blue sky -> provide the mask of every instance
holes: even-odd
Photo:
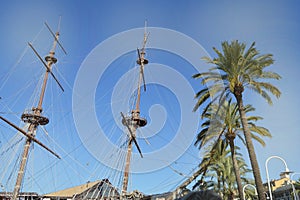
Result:
[[[18,124],[18,118],[25,108],[30,108],[35,98],[32,94],[43,70],[42,66],[27,46],[27,42],[31,42],[42,55],[46,55],[51,47],[52,39],[44,25],[46,21],[55,32],[58,22],[59,16],[63,16],[60,27],[61,41],[68,54],[64,55],[61,50],[57,48],[57,57],[59,61],[55,67],[54,72],[65,88],[65,93],[61,92],[50,78],[48,90],[52,95],[46,97],[44,111],[50,119],[50,124],[45,128],[54,141],[47,139],[43,132],[38,134],[39,138],[54,148],[64,157],[66,161],[57,161],[34,145],[34,162],[28,167],[39,177],[26,186],[30,190],[36,190],[41,193],[45,193],[101,178],[108,169],[100,164],[94,154],[82,144],[82,135],[77,132],[73,117],[74,113],[86,113],[74,101],[74,84],[86,62],[96,63],[108,54],[113,54],[127,45],[132,45],[132,50],[114,60],[104,73],[95,92],[95,104],[88,108],[96,110],[96,115],[105,132],[112,132],[113,126],[119,136],[122,131],[113,119],[109,106],[120,104],[111,101],[115,84],[120,80],[130,80],[128,87],[120,84],[120,91],[132,89],[136,79],[125,77],[135,65],[136,54],[135,49],[142,44],[143,32],[141,28],[141,36],[132,38],[128,41],[116,42],[95,60],[90,55],[98,51],[104,41],[123,32],[143,27],[146,19],[149,27],[153,27],[171,30],[183,34],[203,47],[203,52],[190,52],[194,55],[199,55],[199,66],[194,66],[179,56],[161,49],[149,49],[146,55],[150,62],[166,65],[177,70],[196,92],[200,86],[190,77],[199,70],[204,70],[208,67],[200,59],[205,53],[215,57],[212,47],[220,48],[221,41],[237,39],[249,45],[254,41],[261,52],[274,54],[275,64],[269,69],[278,72],[283,79],[274,83],[283,93],[279,100],[274,99],[274,106],[269,106],[263,99],[252,93],[247,93],[245,102],[253,105],[256,109],[255,114],[263,117],[262,125],[271,131],[273,139],[266,139],[266,147],[255,146],[263,180],[266,181],[265,168],[265,161],[269,156],[277,155],[285,159],[290,170],[299,172],[299,142],[298,89],[297,85],[299,69],[297,65],[299,37],[299,1],[293,1],[139,1],[31,1],[1,1],[0,23],[2,27],[0,32],[1,78],[0,94],[2,100],[0,109],[6,117]],[[146,81],[148,81],[147,92],[142,94],[141,114],[148,119],[150,128],[143,128],[139,141],[145,153],[154,152],[170,142],[174,136],[172,132],[178,128],[182,115],[178,105],[189,101],[180,102],[169,87],[155,86],[159,73],[149,66],[145,71]],[[185,177],[175,172],[178,171],[188,176],[196,167],[201,158],[196,149],[191,145],[180,159],[174,160],[170,166],[157,170],[133,175],[130,189],[138,189],[146,193],[153,193],[173,190]],[[271,178],[276,179],[285,168],[281,161],[273,159],[269,165]],[[1,145],[13,135],[13,130],[1,124]],[[147,45],[154,46],[158,36],[150,32]],[[116,99],[131,98],[132,93],[119,93],[116,89]],[[166,75],[166,79],[176,88],[180,88],[181,83],[177,84],[174,77]],[[97,130],[95,130],[95,137],[88,141],[89,146],[97,146]],[[82,91],[91,81],[88,76],[85,83],[80,83]],[[193,101],[193,95],[187,92],[180,94]],[[120,107],[125,114],[128,110],[126,101]],[[48,170],[61,177],[44,178],[50,176]],[[151,143],[150,147],[145,144],[143,137],[147,137]],[[174,42],[175,48],[180,49],[181,45]],[[54,163],[54,167],[46,167],[50,163]],[[97,68],[91,68],[91,73],[95,70],[104,66]],[[81,119],[87,125],[89,120]],[[190,113],[193,117],[198,113]],[[244,160],[248,161],[247,153]],[[38,158],[43,158],[42,164]],[[142,162],[137,157],[137,163]],[[9,129],[10,135],[6,133]]]

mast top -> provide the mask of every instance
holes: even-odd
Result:
[[[138,50],[137,48],[138,56],[137,64],[140,65],[140,69],[138,87],[137,97],[136,104],[136,109],[135,111],[139,113],[140,106],[141,86],[141,85],[143,81],[143,85],[144,91],[146,91],[146,87],[144,73],[144,65],[148,64],[148,60],[146,59],[145,58],[145,48],[146,44],[149,34],[149,32],[147,35],[146,26],[146,21],[145,23],[144,36],[143,40],[143,44],[140,52],[139,48]]]

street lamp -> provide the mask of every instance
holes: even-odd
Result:
[[[292,185],[293,189],[294,197],[295,200],[298,200],[299,199],[297,194],[296,193],[295,187],[293,183],[293,176],[298,174],[299,176],[300,173],[296,172],[297,173],[292,173],[291,178],[290,176],[290,181]]]
[[[270,159],[275,158],[280,159],[282,162],[283,160],[283,162],[285,166],[285,172],[283,172],[288,174],[293,172],[289,171],[288,166],[287,168],[287,164],[284,159],[278,156],[272,156],[268,158],[265,163],[266,172],[268,185],[269,192],[269,196],[270,200],[273,200],[272,195],[271,187],[270,182],[268,170],[268,163]]]
[[[255,186],[251,184],[247,184],[243,186],[243,200],[245,200],[245,189],[248,185],[249,186],[253,187],[255,191],[255,195],[257,195],[257,190]]]
[[[296,194],[295,188],[294,185],[290,179],[290,183],[292,187],[294,198],[294,200],[297,200],[298,198]]]

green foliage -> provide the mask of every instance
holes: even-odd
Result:
[[[203,169],[202,174],[208,182],[204,182],[203,187],[213,189],[223,193],[223,196],[227,196],[236,190],[236,183],[234,171],[232,164],[232,160],[230,156],[229,141],[228,137],[234,135],[238,137],[244,143],[242,126],[240,120],[237,105],[230,100],[224,102],[221,107],[211,103],[206,112],[202,114],[203,121],[202,125],[202,129],[198,134],[195,144],[200,149],[206,149],[206,153],[199,167]],[[255,122],[262,119],[262,117],[256,116],[248,116],[248,124],[250,128],[253,139],[263,145],[265,144],[262,137],[271,137],[270,132],[266,128],[255,125]],[[242,158],[242,155],[237,150],[241,148],[236,146],[236,151],[238,166],[244,176],[250,171]],[[218,183],[216,177],[221,175],[225,177],[226,183]],[[248,105],[245,108],[246,114],[256,110],[252,106]],[[246,177],[242,177],[244,184],[250,181]],[[207,177],[214,177],[213,179],[207,180]]]
[[[278,98],[280,97],[280,93],[279,89],[272,85],[271,80],[278,80],[282,77],[276,73],[265,69],[274,63],[273,54],[261,54],[255,47],[254,41],[247,50],[246,45],[235,40],[230,43],[226,41],[221,43],[222,51],[214,47],[213,49],[218,56],[214,58],[204,57],[203,60],[213,65],[208,72],[199,73],[192,76],[199,80],[203,87],[195,96],[197,102],[192,110],[197,111],[201,105],[203,107],[202,118],[214,105],[218,106],[214,117],[221,116],[219,113],[227,99],[229,102],[233,95],[237,103],[240,121],[233,118],[226,118],[223,122],[209,123],[209,128],[203,129],[198,136],[196,144],[201,148],[207,141],[211,140],[212,136],[205,136],[205,132],[210,132],[207,130],[213,130],[214,134],[218,135],[216,141],[220,139],[223,134],[227,135],[226,139],[230,140],[231,150],[234,143],[233,140],[236,136],[236,132],[231,129],[234,127],[226,127],[226,121],[230,120],[236,129],[241,123],[243,129],[244,137],[237,135],[246,144],[256,184],[258,191],[258,195],[261,200],[265,199],[263,192],[264,188],[262,182],[254,148],[252,141],[254,139],[264,146],[264,142],[259,136],[271,136],[267,129],[262,127],[257,126],[251,121],[256,119],[253,117],[246,117],[246,108],[243,104],[243,93],[246,88],[255,92],[265,99],[270,104],[272,104],[271,94]],[[239,183],[239,193],[241,193],[241,187]],[[219,126],[214,127],[215,123]],[[241,181],[237,179],[238,183]]]
[[[195,144],[200,149],[207,145],[211,145],[212,142],[217,140],[221,138],[225,139],[230,134],[234,134],[245,144],[243,133],[242,125],[241,123],[237,105],[231,101],[225,101],[221,106],[214,104],[210,104],[210,105],[205,113],[202,113],[202,119],[205,119],[201,125],[202,129],[198,134]],[[264,147],[265,143],[262,137],[271,137],[271,134],[267,128],[261,126],[257,126],[255,123],[264,118],[257,116],[248,116],[247,119],[248,125],[250,129],[252,138],[262,145],[263,145]],[[245,112],[248,113],[255,111],[255,108],[250,105],[246,105],[244,108]]]
[[[220,140],[216,144],[213,150],[207,151],[202,161],[199,166],[203,170],[201,179],[194,185],[194,189],[205,190],[210,189],[215,191],[222,195],[223,199],[227,199],[236,192],[236,185],[235,176],[232,164],[232,160],[230,155],[230,151],[227,144],[224,140]],[[239,167],[241,171],[241,175],[245,183],[251,182],[251,180],[247,179],[246,176],[250,171],[244,161],[241,154],[237,153],[237,158]]]
[[[211,103],[215,103],[217,99],[221,99],[230,94],[236,95],[240,92],[243,92],[244,88],[248,88],[262,96],[270,104],[272,104],[272,100],[268,93],[270,93],[279,98],[281,94],[278,88],[277,88],[267,81],[272,79],[277,80],[281,79],[281,76],[274,72],[268,71],[265,69],[274,63],[273,54],[265,54],[261,55],[255,47],[254,41],[246,51],[246,47],[245,43],[241,43],[235,40],[230,43],[226,41],[222,43],[222,47],[223,53],[214,47],[213,49],[218,57],[212,59],[208,57],[203,57],[203,60],[213,65],[208,72],[200,73],[193,75],[193,78],[200,79],[201,83],[204,87],[195,96],[198,100],[193,110],[195,111],[208,100],[211,99]],[[238,90],[240,88],[243,90]]]

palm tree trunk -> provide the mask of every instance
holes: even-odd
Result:
[[[221,177],[219,173],[217,173],[217,177],[218,175],[217,180],[217,187],[219,192],[221,192]],[[224,193],[223,194],[224,196]]]
[[[242,123],[243,129],[244,134],[247,148],[251,164],[255,181],[255,182],[257,189],[259,200],[265,200],[264,188],[263,185],[257,160],[254,148],[251,137],[250,131],[248,125],[246,116],[243,104],[242,94],[240,93],[239,95],[235,94]]]
[[[226,193],[226,188],[225,183],[224,176],[222,176],[222,185],[223,195],[224,197],[227,196]]]
[[[229,142],[231,153],[232,161],[235,174],[236,178],[237,185],[239,194],[239,198],[242,200],[244,200],[243,197],[242,181],[241,180],[240,172],[236,158],[235,149],[234,140],[232,139],[230,139]]]
[[[228,200],[234,200],[234,196],[233,192],[230,192],[229,196],[228,194]]]

